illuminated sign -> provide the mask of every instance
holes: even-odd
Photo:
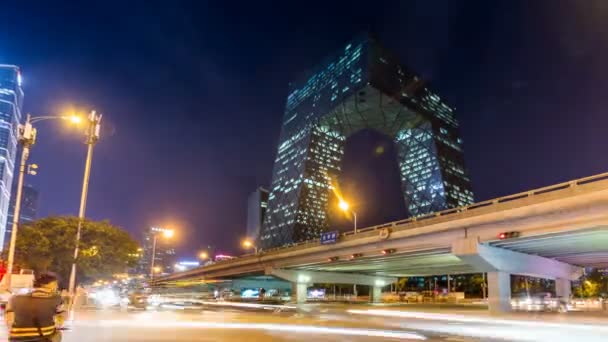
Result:
[[[320,240],[321,244],[334,244],[336,243],[339,236],[339,232],[337,231],[333,231],[331,232],[325,232],[321,234],[321,236]]]

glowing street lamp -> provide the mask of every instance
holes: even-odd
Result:
[[[76,124],[80,124],[82,122],[82,118],[80,116],[74,115],[72,115],[68,117],[64,117],[64,119],[66,119],[70,121],[71,123]]]
[[[209,257],[207,252],[205,251],[201,251],[203,252],[200,252],[198,256],[200,258],[198,259],[205,260],[209,258],[207,257]]]
[[[242,242],[242,246],[247,249],[254,248],[254,253],[257,254],[258,254],[258,248],[252,240],[247,239]]]
[[[344,211],[348,211],[349,207],[350,207],[348,203],[345,201],[341,199],[339,202],[339,208]]]
[[[349,209],[350,207],[349,203],[345,201],[342,199],[341,198],[338,204],[338,205],[341,210],[345,212],[349,212],[349,211],[353,214],[354,222],[354,232],[356,235],[357,231],[357,215],[355,211]]]

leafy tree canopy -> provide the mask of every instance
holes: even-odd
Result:
[[[78,218],[71,216],[50,216],[20,227],[17,240],[15,258],[17,265],[22,268],[32,269],[36,272],[51,271],[61,276],[63,285],[68,282],[73,256]],[[77,282],[84,282],[99,278],[107,278],[113,274],[125,272],[127,268],[136,266],[138,244],[127,232],[107,221],[93,221],[85,220],[82,231],[79,257],[77,265]]]

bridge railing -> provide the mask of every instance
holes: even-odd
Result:
[[[604,173],[592,176],[535,189],[501,197],[456,208],[449,209],[403,220],[397,221],[375,226],[373,226],[358,230],[358,232],[364,232],[403,225],[432,218],[446,216],[463,212],[477,209],[534,196],[563,190],[581,185],[592,183],[608,179],[608,173]],[[344,236],[356,234],[352,231],[341,234]]]

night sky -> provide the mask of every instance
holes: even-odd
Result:
[[[185,257],[207,244],[216,245],[221,252],[239,253],[238,241],[245,234],[246,198],[258,185],[269,185],[289,81],[301,71],[309,69],[361,31],[370,30],[410,68],[429,80],[438,94],[457,109],[476,200],[482,200],[608,171],[608,158],[604,152],[608,142],[608,1],[364,1],[251,1],[121,2],[12,1],[0,4],[0,62],[21,65],[24,77],[25,111],[37,115],[57,114],[67,103],[103,112],[105,129],[95,150],[87,216],[111,221],[139,237],[148,225],[169,225],[178,229],[178,251]],[[343,189],[356,204],[362,226],[405,217],[392,145],[386,138],[365,130],[348,141],[344,164]],[[41,166],[39,175],[27,179],[41,190],[40,216],[52,214],[77,214],[85,153],[82,132],[66,128],[58,122],[39,123],[39,138],[30,158]],[[343,228],[351,224],[344,220],[336,223]]]

